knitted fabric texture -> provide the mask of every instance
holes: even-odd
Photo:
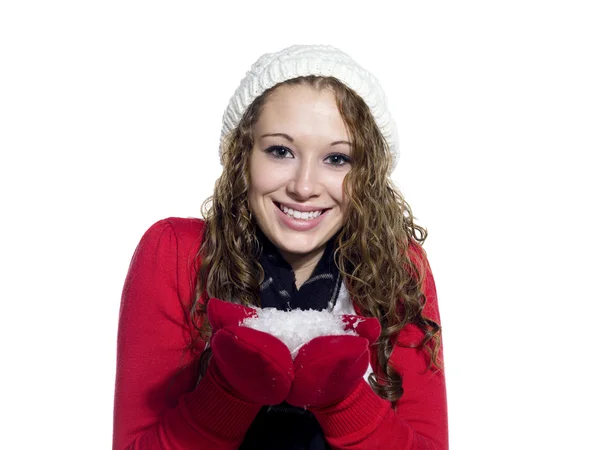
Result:
[[[259,261],[264,271],[265,277],[260,287],[261,308],[276,308],[280,310],[292,310],[296,309],[307,310],[311,309],[319,311],[327,309],[331,311],[335,305],[341,289],[342,280],[334,258],[335,243],[336,235],[327,242],[323,255],[309,278],[297,290],[295,275],[290,265],[285,260],[274,245],[262,233],[258,233],[263,248],[259,257]]]
[[[267,90],[284,81],[299,77],[312,75],[336,78],[359,95],[369,107],[374,119],[389,147],[392,155],[391,171],[395,168],[398,157],[398,138],[396,125],[388,108],[387,99],[384,92],[376,78],[352,59],[349,55],[334,47],[325,45],[295,45],[274,53],[268,53],[260,57],[251,67],[230,100],[223,117],[220,147],[220,156],[222,161],[224,139],[239,123],[243,115],[254,100]]]

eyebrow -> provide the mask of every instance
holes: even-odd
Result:
[[[292,143],[294,142],[293,138],[290,136],[284,133],[271,133],[269,134],[264,134],[260,137],[261,139],[267,137],[282,137]]]
[[[352,144],[350,142],[343,140],[339,140],[341,141],[336,141],[330,144],[330,146],[334,146],[340,144],[346,144],[351,147],[352,147]]]
[[[293,138],[287,134],[283,133],[267,133],[269,134],[264,134],[260,136],[261,139],[267,137],[281,137],[287,140],[292,143],[295,142]],[[331,143],[330,146],[333,146],[341,144],[345,144],[351,147],[353,146],[350,142],[343,140],[339,140]]]

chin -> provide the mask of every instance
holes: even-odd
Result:
[[[323,250],[329,240],[339,231],[341,227],[336,230],[331,230],[326,233],[321,232],[315,233],[300,232],[287,229],[279,229],[275,236],[276,242],[274,242],[280,251],[297,255],[306,255]]]
[[[298,255],[306,255],[321,249],[327,243],[327,239],[311,238],[292,236],[282,234],[281,237],[277,243],[278,250],[288,253]]]

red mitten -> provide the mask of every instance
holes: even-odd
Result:
[[[378,319],[347,315],[342,318],[346,324],[346,329],[354,329],[358,335],[323,336],[313,339],[302,347],[294,361],[294,380],[290,393],[285,400],[290,404],[311,409],[322,408],[338,402],[345,398],[356,388],[363,378],[369,365],[369,346],[374,343],[380,334],[381,328]]]
[[[224,301],[216,298],[210,298],[207,304],[207,315],[213,334],[225,327],[239,325],[247,318],[254,317],[258,314],[255,309],[246,306]]]
[[[214,332],[211,338],[212,357],[208,369],[223,388],[246,402],[261,405],[269,405],[278,404],[285,400],[290,390],[294,376],[292,358],[289,350],[282,341],[269,334],[238,325],[246,318],[255,314],[253,309],[212,298],[208,304],[208,318]]]

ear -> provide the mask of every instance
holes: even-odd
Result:
[[[215,298],[209,298],[207,305],[207,313],[209,322],[213,333],[227,326],[238,326],[247,318],[256,316],[257,314],[255,309],[249,307],[228,302]]]
[[[345,324],[345,331],[353,330],[361,337],[366,338],[369,342],[369,344],[373,344],[378,338],[381,332],[381,326],[379,322],[376,318],[370,318],[353,315],[343,315],[342,319]]]

